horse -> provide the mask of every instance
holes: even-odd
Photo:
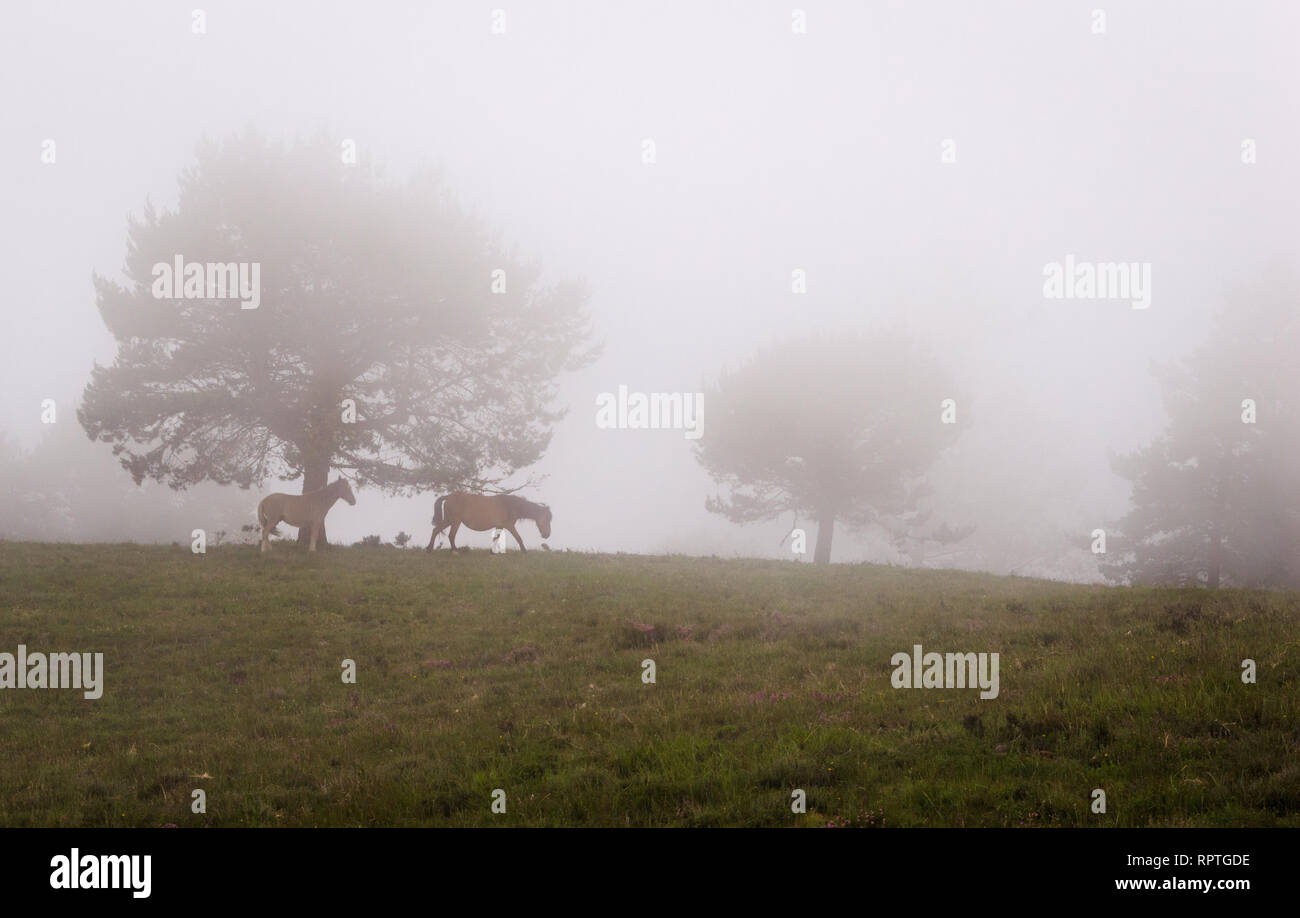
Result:
[[[305,526],[310,526],[310,538],[309,551],[315,551],[318,534],[323,525],[325,517],[336,501],[342,498],[350,505],[355,505],[356,499],[347,479],[340,478],[322,488],[300,495],[274,493],[262,499],[257,508],[257,515],[262,531],[260,552],[264,553],[269,550],[269,533],[282,521],[301,529]]]
[[[451,549],[456,550],[455,536],[461,524],[473,530],[505,529],[513,535],[522,551],[527,551],[515,523],[521,519],[533,519],[542,537],[550,538],[552,514],[550,508],[513,495],[483,495],[459,492],[440,497],[436,500],[432,522],[434,529],[425,552],[432,552],[436,538],[443,530],[450,527],[449,538]]]

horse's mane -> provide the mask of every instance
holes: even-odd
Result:
[[[536,503],[516,495],[504,495],[513,505],[514,511],[522,518],[535,519],[551,510],[548,505]]]

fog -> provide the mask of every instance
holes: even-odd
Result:
[[[219,141],[249,127],[286,143],[324,132],[338,144],[353,139],[360,163],[396,178],[433,163],[454,195],[553,279],[585,279],[599,360],[558,378],[561,419],[542,460],[510,479],[555,511],[551,549],[789,557],[792,515],[740,526],[704,507],[718,491],[682,430],[604,429],[596,424],[597,397],[609,391],[700,393],[761,348],[794,336],[902,328],[925,344],[959,387],[960,435],[929,471],[936,514],[976,530],[964,544],[923,563],[1096,581],[1095,559],[1070,540],[1125,514],[1131,490],[1107,458],[1148,444],[1169,420],[1152,368],[1204,345],[1216,313],[1235,308],[1232,291],[1295,265],[1300,228],[1300,112],[1295,45],[1300,12],[1293,3],[1107,4],[1101,33],[1091,3],[805,3],[806,33],[788,3],[531,3],[504,7],[504,32],[494,4],[207,3],[203,34],[196,35],[190,9],[153,4],[34,3],[9,9],[0,47],[6,113],[0,279],[7,293],[0,356],[0,427],[14,450],[32,450],[53,433],[42,421],[42,400],[58,404],[57,437],[134,488],[105,445],[87,442],[75,412],[94,363],[112,364],[117,346],[97,311],[92,274],[121,280],[129,216],[176,206],[178,181],[203,137]],[[407,532],[424,545],[437,492],[396,499],[367,488],[329,515],[331,542]],[[1067,260],[1150,264],[1149,307],[1135,309],[1128,299],[1045,298],[1043,266]],[[257,489],[201,485],[207,510],[179,511],[143,531],[134,513],[120,537],[185,542],[221,505],[252,514],[262,492],[300,489],[273,479]],[[834,560],[913,563],[873,529],[837,529]],[[101,510],[72,524],[89,539],[112,539],[118,520]],[[783,382],[797,392],[815,382],[792,372]],[[7,522],[8,537],[50,537]],[[171,501],[167,488],[146,483],[150,500]],[[463,543],[486,549],[491,536],[477,533]],[[531,548],[540,538],[528,522],[520,528]],[[47,140],[57,143],[54,163],[41,159]],[[1258,160],[1242,162],[1247,139]],[[791,290],[798,269],[807,292]]]

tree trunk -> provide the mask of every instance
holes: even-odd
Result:
[[[821,511],[818,515],[818,532],[814,558],[814,562],[818,564],[829,564],[831,555],[834,526],[834,511]]]
[[[328,484],[330,464],[328,458],[317,458],[307,462],[304,472],[302,493],[305,494],[324,487]],[[297,544],[305,549],[309,546],[311,533],[309,525],[299,529]],[[317,544],[318,549],[328,547],[325,524],[323,522],[318,533]]]

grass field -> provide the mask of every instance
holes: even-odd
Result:
[[[86,701],[79,690],[0,690],[0,826],[380,826],[553,826],[1251,826],[1300,825],[1300,601],[1291,593],[1103,588],[991,576],[858,565],[824,568],[784,562],[556,553],[427,553],[386,548],[334,548],[312,556],[280,543],[267,559],[248,546],[219,547],[194,556],[187,547],[0,543],[0,652],[104,652],[104,697]],[[1000,696],[980,701],[977,690],[894,689],[890,657],[919,643],[928,651],[998,652]],[[1242,684],[1241,661],[1258,664],[1258,685]],[[1106,814],[1089,811],[1094,787],[1107,793]],[[191,791],[206,792],[207,813],[191,813]],[[807,792],[807,814],[790,809],[794,788]],[[356,684],[341,680],[343,659],[356,661]],[[490,810],[496,788],[506,791],[506,813]],[[655,661],[656,683],[641,680],[645,659]]]

